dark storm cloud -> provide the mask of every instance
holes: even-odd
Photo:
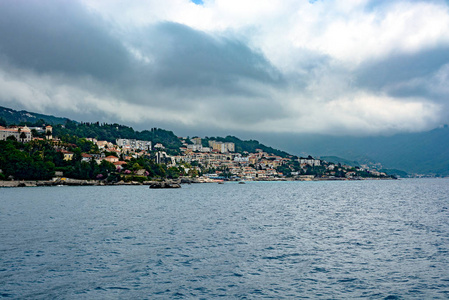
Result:
[[[442,66],[449,63],[449,47],[441,47],[407,55],[405,54],[390,56],[381,61],[371,62],[361,66],[358,72],[354,74],[356,79],[355,84],[361,87],[376,91],[380,90],[388,93],[392,96],[399,97],[410,97],[417,96],[428,97],[434,100],[437,100],[428,88],[419,84],[402,84],[414,79],[431,78]]]
[[[151,62],[140,69],[143,81],[148,80],[150,84],[162,87],[173,87],[198,91],[205,88],[209,94],[212,88],[219,91],[249,96],[255,93],[238,84],[239,80],[246,79],[269,85],[279,85],[283,83],[280,73],[260,54],[254,52],[247,46],[238,40],[222,37],[214,37],[181,24],[165,22],[148,28],[133,38],[132,43],[144,56],[149,56]]]
[[[149,99],[148,95],[142,96],[151,89],[153,95],[167,89],[182,89],[184,93],[200,96],[202,93],[210,95],[224,93],[251,96],[257,93],[259,97],[263,93],[240,84],[240,80],[249,80],[268,85],[278,85],[282,83],[280,73],[260,54],[254,52],[241,42],[228,38],[217,38],[180,24],[165,22],[148,27],[139,33],[128,36],[112,36],[108,30],[106,23],[74,1],[7,1],[0,4],[0,51],[10,64],[42,73],[61,73],[68,76],[77,76],[90,75],[100,82],[113,80],[118,93],[128,101],[142,102],[142,98]],[[142,55],[151,57],[151,63],[146,63],[132,56],[123,44],[139,51]]]
[[[73,75],[89,75],[103,79],[113,77],[125,71],[129,59],[126,51],[119,42],[109,35],[105,26],[96,16],[88,12],[77,2],[68,0],[56,1],[14,0],[14,1],[0,1],[0,53],[11,63],[23,68],[32,69],[40,73],[57,72]]]
[[[127,37],[127,45],[135,52],[136,60],[128,77],[123,79],[127,84],[125,89],[121,89],[118,93],[126,93],[125,97],[134,102],[159,107],[169,106],[173,109],[184,110],[193,110],[198,109],[198,115],[202,118],[209,117],[200,114],[213,112],[226,119],[239,120],[243,122],[248,122],[285,116],[285,112],[267,91],[271,88],[276,89],[287,85],[286,81],[278,70],[273,67],[262,54],[253,51],[241,41],[224,36],[214,37],[208,34],[177,23],[163,22],[148,27]],[[200,112],[199,107],[207,106],[207,112]]]
[[[20,75],[24,83],[29,81],[30,74],[34,74],[29,95],[36,89],[46,98],[60,95],[64,86],[70,86],[71,91],[61,93],[74,98],[74,117],[80,114],[93,119],[104,119],[104,111],[85,107],[84,103],[89,102],[95,107],[94,99],[109,99],[123,103],[139,105],[149,110],[156,109],[178,114],[189,114],[204,121],[213,115],[229,122],[251,123],[267,119],[280,118],[287,114],[269,92],[287,84],[281,74],[263,55],[252,50],[242,41],[225,34],[216,36],[173,22],[154,23],[143,28],[129,30],[116,28],[75,1],[61,1],[9,1],[0,3],[0,67]],[[44,87],[38,87],[37,77],[52,78]],[[23,102],[34,106],[38,100],[30,95]],[[13,95],[24,95],[21,91]],[[8,97],[13,99],[19,96]]]

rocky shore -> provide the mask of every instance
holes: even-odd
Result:
[[[32,180],[0,181],[0,187],[29,187],[52,186],[103,186],[126,185],[147,185],[151,188],[179,188],[183,184],[208,183],[214,183],[217,181],[209,180],[204,180],[196,178],[183,177],[175,180],[170,180],[146,181],[142,182],[132,181],[127,182],[123,181],[115,182],[109,182],[97,180],[84,180],[65,178],[60,178],[52,180]],[[259,179],[253,181],[333,181],[356,180],[386,180],[386,178],[381,179],[375,178],[354,179],[340,178],[284,178],[280,179],[273,179],[269,180],[265,179]]]
[[[0,187],[29,187],[52,186],[100,186],[123,185],[147,185],[153,188],[168,188],[179,187],[183,184],[201,183],[201,181],[197,179],[193,178],[182,178],[175,180],[151,181],[146,181],[142,182],[132,181],[128,182],[122,181],[112,183],[104,181],[94,180],[84,180],[65,178],[59,178],[52,180],[26,180],[4,181],[0,181]]]

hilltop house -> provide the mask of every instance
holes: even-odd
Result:
[[[111,156],[113,155],[109,156],[108,156],[103,159],[111,163],[115,163],[119,161],[119,158],[115,156]]]
[[[10,136],[14,137],[17,141],[27,142],[31,141],[32,138],[31,131],[27,126],[22,127],[6,128],[2,126],[0,126],[0,140],[5,140]]]

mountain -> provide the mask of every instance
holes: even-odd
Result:
[[[356,137],[343,136],[315,135],[308,134],[298,135],[280,135],[274,136],[264,139],[291,153],[298,155],[303,155],[308,154],[321,157],[328,156],[337,156],[350,161],[355,161],[359,164],[365,164],[372,165],[377,163],[381,163],[383,168],[401,170],[411,174],[422,174],[440,176],[449,176],[449,127],[446,125],[429,131],[414,133],[403,133],[390,136]]]
[[[20,125],[19,124],[33,125],[37,124],[42,125],[43,122],[48,125],[52,125],[65,124],[68,119],[54,116],[35,113],[22,110],[23,111],[17,111],[9,108],[1,107],[0,105],[0,120],[2,120],[8,124]]]

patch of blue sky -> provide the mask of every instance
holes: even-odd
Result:
[[[192,0],[190,1],[198,5],[203,5],[204,4],[202,0]]]

